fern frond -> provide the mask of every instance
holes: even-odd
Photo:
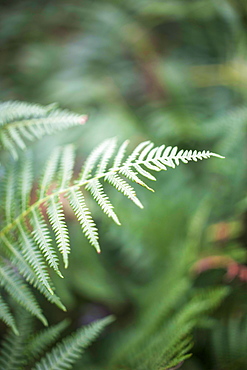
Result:
[[[113,210],[114,208],[110,201],[108,196],[105,194],[104,189],[102,185],[99,180],[95,179],[87,184],[86,189],[87,190],[91,193],[93,197],[107,216],[112,218],[119,226],[120,222],[117,216]]]
[[[0,139],[2,143],[2,145],[5,149],[9,150],[12,156],[16,159],[18,158],[18,154],[16,149],[12,142],[11,141],[8,135],[4,132],[1,132],[0,130]]]
[[[137,176],[136,172],[132,171],[132,169],[123,167],[119,171],[119,173],[125,177],[133,182],[137,183],[137,184],[142,186],[153,192],[155,191],[151,188],[143,181]]]
[[[46,165],[43,176],[41,181],[39,198],[41,199],[46,195],[47,189],[48,191],[50,187],[56,171],[57,169],[59,157],[61,150],[59,147],[54,149]]]
[[[14,206],[15,202],[14,201],[15,199],[14,194],[15,190],[14,187],[16,179],[16,175],[14,166],[13,165],[10,169],[6,179],[5,188],[5,208],[6,222],[9,223],[14,219],[15,215],[15,211]]]
[[[32,285],[44,295],[47,299],[49,301],[57,306],[64,311],[66,311],[66,309],[57,296],[53,293],[51,293],[36,274],[34,270],[19,250],[17,245],[15,243],[11,242],[4,236],[2,236],[2,240],[4,243],[7,250],[5,250],[9,256],[13,266],[17,268],[20,274],[24,277],[26,281]]]
[[[98,241],[98,234],[96,226],[93,220],[90,212],[85,203],[83,194],[80,190],[76,190],[72,188],[69,193],[69,198],[71,206],[75,213],[81,225],[83,231],[85,235],[89,240],[91,244],[95,247],[98,253],[100,252],[100,249]]]
[[[105,150],[102,155],[97,167],[96,174],[96,176],[105,173],[109,161],[112,157],[116,147],[116,140],[114,137],[113,139],[107,140],[107,145]]]
[[[27,340],[30,335],[31,327],[32,329],[31,322],[31,318],[29,314],[25,311],[23,309],[19,309],[17,313],[16,321],[18,326],[19,335],[15,335],[13,331],[9,331],[1,344],[0,354],[0,369],[9,370],[16,370],[23,369],[24,362],[25,356],[25,351]]]
[[[141,155],[141,151],[142,152],[146,153],[146,151],[151,149],[154,145],[155,144],[148,142],[150,141],[147,141],[140,143],[134,150],[127,158],[124,164],[127,167],[131,166],[131,164]],[[145,148],[146,146],[146,150]],[[121,165],[121,162],[120,163]]]
[[[47,272],[43,257],[35,245],[30,238],[29,238],[20,222],[18,220],[17,224],[22,240],[22,251],[23,255],[26,260],[32,267],[40,281],[41,281],[51,294],[53,294],[53,291],[50,285],[49,280],[49,276]]]
[[[189,359],[192,355],[191,353],[187,353],[183,355],[181,354],[175,359],[170,361],[168,365],[164,365],[166,366],[160,369],[164,370],[173,370],[177,369],[182,365],[185,360]],[[185,351],[187,352],[190,351],[191,347],[191,345],[189,346],[182,351],[186,352]]]
[[[68,198],[72,209],[80,224],[83,232],[91,244],[100,252],[98,231],[85,199],[83,191],[88,191],[105,214],[110,217],[118,224],[120,223],[109,198],[103,186],[103,182],[106,182],[130,199],[139,207],[144,207],[138,198],[135,189],[130,185],[129,181],[152,190],[140,177],[150,180],[156,180],[151,171],[157,171],[166,170],[167,166],[174,167],[181,162],[195,161],[213,156],[222,157],[208,151],[184,151],[162,145],[155,148],[153,144],[149,142],[140,143],[130,155],[125,158],[125,153],[128,142],[124,142],[114,155],[116,147],[116,139],[111,139],[104,142],[90,154],[77,179],[72,183],[73,174],[74,154],[72,146],[68,146],[63,150],[59,148],[55,149],[49,159],[42,176],[39,187],[39,196],[34,203],[30,205],[31,193],[31,171],[29,163],[24,161],[21,167],[20,173],[25,179],[15,181],[14,172],[9,172],[4,183],[8,184],[5,197],[7,208],[5,227],[0,231],[0,238],[5,244],[19,237],[20,249],[11,259],[16,258],[18,270],[25,279],[39,290],[51,301],[64,308],[58,298],[54,295],[46,265],[51,267],[61,276],[57,254],[53,248],[50,228],[46,225],[44,212],[48,213],[48,221],[55,234],[57,246],[62,255],[65,266],[68,267],[68,259],[70,251],[68,231],[62,205],[64,197]],[[19,205],[14,212],[12,204]],[[29,267],[26,273],[24,261]]]
[[[105,180],[114,187],[120,192],[122,193],[136,204],[138,207],[143,208],[144,208],[142,204],[138,198],[137,199],[136,193],[133,187],[129,185],[126,181],[116,174],[112,173],[109,173],[109,174],[105,176]]]
[[[219,321],[215,326],[212,332],[212,345],[215,361],[219,368],[227,368],[230,366],[231,369],[242,369],[246,368],[247,364],[246,352],[247,342],[247,319],[245,313],[238,313],[239,317],[231,317],[226,320]]]
[[[75,156],[74,149],[72,145],[67,145],[64,149],[61,158],[61,163],[60,174],[61,172],[60,178],[61,176],[60,183],[60,189],[63,189],[67,187],[70,183],[73,173]]]
[[[15,159],[18,157],[17,148],[24,149],[26,148],[26,140],[33,141],[37,138],[40,138],[47,134],[52,134],[64,129],[74,126],[83,124],[87,121],[87,116],[74,113],[64,110],[62,110],[50,105],[46,107],[36,104],[31,104],[23,102],[11,101],[0,103],[0,144],[8,150],[10,150]]]
[[[30,158],[25,158],[25,159],[22,163],[22,165],[20,177],[20,186],[19,184],[20,189],[21,209],[23,213],[26,209],[27,209],[29,201],[29,197],[32,187],[32,167]]]
[[[15,321],[6,302],[2,299],[1,295],[0,294],[0,319],[4,322],[5,322],[7,326],[8,326],[12,329],[15,334],[16,335],[20,334],[19,333],[16,327]]]
[[[109,140],[106,140],[94,149],[85,162],[81,174],[80,174],[78,182],[81,183],[82,183],[88,179],[91,175],[92,171],[94,170],[98,160],[104,151],[107,147],[109,143]]]
[[[177,295],[172,292],[168,292],[167,300],[169,303],[165,308],[165,317],[161,306],[159,312],[155,309],[152,315],[142,317],[142,324],[151,318],[153,322],[149,323],[146,331],[142,331],[139,335],[135,336],[136,330],[138,333],[138,328],[133,329],[135,335],[123,339],[122,350],[112,357],[112,367],[120,365],[129,365],[130,368],[134,368],[140,370],[151,370],[167,369],[177,365],[186,358],[192,356],[188,352],[192,349],[191,333],[193,329],[202,318],[218,305],[229,292],[228,288],[220,287],[213,290],[203,290],[193,296],[192,299],[176,311],[177,303],[174,299]],[[172,300],[170,303],[170,296]],[[183,292],[184,288],[180,291]]]
[[[125,140],[127,141],[124,141],[122,145],[120,147],[115,157],[113,165],[113,168],[118,168],[121,164],[123,160],[127,147],[129,143],[129,140]]]
[[[113,155],[115,144],[115,138],[104,142],[99,147],[95,149],[86,161],[82,171],[74,184],[69,184],[66,177],[71,178],[72,171],[73,155],[72,148],[67,149],[63,152],[59,175],[62,182],[60,187],[54,188],[52,193],[47,193],[55,177],[61,151],[59,148],[55,150],[48,162],[41,182],[39,199],[31,206],[24,211],[15,219],[8,223],[0,233],[1,236],[12,230],[16,227],[18,222],[24,220],[26,217],[30,219],[32,214],[34,219],[35,237],[36,241],[41,248],[45,255],[49,264],[59,273],[55,255],[49,251],[50,239],[49,233],[39,215],[40,214],[39,207],[42,205],[50,206],[50,221],[55,232],[59,249],[62,253],[66,267],[69,250],[67,239],[67,231],[63,223],[62,213],[60,211],[56,221],[53,212],[53,218],[51,211],[52,204],[51,199],[53,198],[55,204],[61,204],[60,195],[66,195],[70,200],[71,205],[78,219],[82,226],[82,229],[92,245],[99,251],[98,234],[97,229],[90,212],[85,203],[83,194],[79,188],[83,187],[90,191],[98,204],[107,215],[113,218],[115,222],[120,223],[105,192],[101,183],[102,179],[107,182],[134,202],[138,207],[143,208],[143,205],[137,197],[134,188],[125,180],[128,179],[151,190],[153,190],[139,178],[138,174],[153,181],[155,177],[150,173],[150,169],[157,171],[166,170],[166,166],[174,167],[181,161],[185,163],[192,160],[196,161],[213,156],[223,158],[215,153],[203,151],[202,152],[183,150],[177,151],[177,147],[174,148],[162,146],[153,149],[153,143],[145,142],[140,144],[127,159],[123,162],[124,153],[127,145],[127,141],[122,145],[113,159],[113,167],[107,165]],[[67,162],[66,153],[69,154],[70,159]],[[59,238],[57,229],[62,233]],[[52,185],[56,186],[55,180]]]
[[[113,320],[113,316],[109,316],[103,319],[98,320],[80,329],[74,334],[66,338],[59,344],[38,363],[32,368],[35,370],[60,369],[60,370],[71,369],[73,365],[76,361],[81,355],[85,348],[89,346],[93,342],[106,326],[110,324]]]
[[[68,320],[64,320],[62,321],[56,325],[51,326],[41,331],[37,334],[32,336],[29,340],[26,349],[26,357],[28,358],[28,362],[31,359],[36,359],[51,345],[56,341],[61,333],[68,325]]]
[[[65,267],[66,269],[68,266],[68,258],[70,251],[69,239],[69,235],[61,203],[56,198],[52,197],[49,204],[48,209],[48,213],[49,221],[52,227],[55,234],[57,244],[58,248],[62,255]]]
[[[37,317],[45,325],[47,325],[47,322],[40,309],[33,295],[16,271],[15,271],[9,266],[0,266],[0,284],[11,296],[16,301],[28,311],[33,315]]]
[[[31,220],[33,227],[33,235],[34,239],[42,252],[48,264],[49,265],[53,268],[60,277],[63,277],[60,271],[59,272],[58,262],[58,258],[54,249],[52,245],[52,241],[50,237],[50,234],[42,215],[38,209],[32,209]]]

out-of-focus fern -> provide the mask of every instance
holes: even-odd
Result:
[[[211,324],[209,316],[229,292],[228,287],[217,286],[212,288],[195,288],[188,272],[189,268],[198,254],[198,250],[201,246],[201,241],[205,228],[205,223],[209,213],[209,203],[204,201],[191,219],[187,238],[182,242],[183,246],[181,252],[174,255],[175,261],[160,271],[153,271],[151,279],[142,286],[131,287],[132,298],[135,302],[135,306],[138,313],[131,324],[120,333],[117,338],[112,339],[109,361],[102,367],[106,369],[120,369],[125,368],[129,370],[162,369],[169,369],[179,365],[187,358],[191,356],[191,349],[193,344],[192,333],[195,327]]]
[[[247,344],[247,317],[237,317],[235,318],[230,318],[227,322],[223,320],[217,324],[212,332],[212,346],[214,356],[214,360],[220,368],[228,370],[238,370],[245,369],[247,366],[246,352]]]
[[[97,320],[90,324],[79,329],[73,334],[65,338],[59,343],[54,345],[51,350],[47,351],[50,347],[60,336],[67,325],[65,321],[50,327],[35,335],[35,337],[32,333],[33,326],[31,318],[27,313],[20,311],[17,318],[17,322],[20,335],[15,335],[11,330],[5,337],[1,346],[0,355],[0,370],[23,370],[27,368],[38,369],[71,369],[76,361],[78,360],[83,352],[99,335],[104,329],[108,325],[113,322],[113,317],[109,316],[102,319]]]
[[[54,103],[45,107],[37,104],[32,104],[24,102],[12,101],[8,102],[0,102],[0,149],[1,146],[10,151],[14,158],[18,158],[18,153],[17,148],[24,150],[26,147],[26,141],[33,141],[47,134],[53,134],[59,131],[67,128],[85,123],[87,119],[87,115],[81,115],[64,110],[58,109]]]
[[[194,292],[190,300],[183,303],[183,298],[184,292],[189,288],[189,281],[184,280],[174,279],[174,282],[170,282],[168,290],[164,290],[164,295],[161,299],[164,304],[157,309],[155,305],[150,305],[149,313],[141,312],[139,320],[127,336],[124,336],[116,348],[111,357],[110,364],[106,369],[117,369],[124,365],[127,369],[149,370],[168,369],[178,364],[191,356],[189,352],[193,346],[191,334],[192,330],[202,322],[212,310],[216,308],[222,300],[229,292],[228,288],[222,287],[207,290],[203,289]]]

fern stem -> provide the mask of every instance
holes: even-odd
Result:
[[[8,123],[8,129],[18,127],[16,128],[31,126],[34,124],[34,120],[35,121],[35,125],[40,124],[42,124],[44,121],[44,117],[39,118],[35,118],[31,117],[33,118],[23,120],[19,120],[13,121],[10,123]],[[81,115],[80,118],[83,124],[84,119],[86,121],[88,116],[86,115]],[[49,118],[51,117],[47,117],[45,118]],[[53,118],[52,116],[51,118]]]

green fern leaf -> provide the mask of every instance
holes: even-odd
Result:
[[[35,299],[30,290],[24,283],[18,274],[10,267],[4,266],[0,266],[0,285],[21,305],[28,311],[42,321],[44,325],[47,325],[47,322],[40,309]]]
[[[149,142],[142,143],[129,155],[124,163],[122,163],[127,142],[122,145],[118,151],[114,160],[114,151],[116,144],[116,140],[112,139],[106,141],[93,151],[86,162],[81,173],[75,183],[70,185],[69,181],[72,176],[73,156],[73,151],[71,147],[67,148],[63,152],[60,167],[59,177],[60,179],[60,187],[56,187],[56,171],[61,153],[61,149],[56,149],[49,160],[44,173],[41,183],[39,200],[26,211],[22,212],[21,218],[27,217],[30,218],[30,212],[34,215],[38,214],[38,209],[42,204],[48,206],[53,196],[56,204],[61,203],[59,196],[69,194],[71,204],[78,217],[82,213],[79,220],[86,235],[99,252],[98,237],[97,230],[80,192],[79,187],[84,187],[91,192],[96,201],[105,213],[119,223],[108,197],[105,193],[100,180],[105,180],[118,190],[133,201],[137,205],[143,209],[143,206],[137,197],[134,189],[124,178],[128,179],[140,185],[152,190],[144,181],[139,178],[138,174],[153,181],[155,178],[150,172],[150,170],[160,171],[166,169],[166,166],[174,167],[180,163],[180,161],[186,163],[191,160],[197,161],[211,156],[222,157],[210,152],[185,151],[181,150],[178,152],[177,147],[171,148],[163,145],[153,149],[153,144]],[[36,235],[36,241],[41,247],[47,258],[48,263],[59,272],[55,255],[46,253],[45,245],[50,243],[45,243],[45,239],[48,234],[41,219],[34,223]],[[62,220],[53,220],[53,225],[59,249],[63,254],[66,267],[68,258],[69,248],[67,241],[67,231],[62,225]],[[11,224],[7,225],[3,232],[5,232],[15,227],[16,221]],[[53,180],[54,178],[54,186],[53,193],[47,194]],[[113,167],[107,165],[112,158],[113,160]],[[58,234],[59,229],[63,234],[59,240]],[[81,196],[76,201],[75,193]],[[83,201],[83,207],[80,205]],[[52,221],[50,213],[50,222]],[[40,225],[40,231],[37,225]]]
[[[19,335],[16,335],[12,330],[8,332],[1,344],[0,369],[3,370],[18,370],[23,369],[24,362],[25,356],[25,350],[27,342],[28,337],[30,336],[30,332],[32,328],[30,315],[25,311],[23,309],[19,309],[17,313],[16,322],[18,323],[18,327]]]
[[[139,172],[139,174],[153,181],[156,181],[156,178],[147,171],[144,169],[138,164],[134,164],[134,168]]]
[[[137,199],[136,193],[133,187],[129,185],[126,181],[116,174],[112,173],[110,173],[105,176],[105,180],[119,191],[122,193],[135,203],[138,207],[143,208],[144,208],[142,204],[138,198]]]
[[[58,131],[74,126],[83,124],[87,121],[87,116],[83,116],[64,110],[58,109],[53,106],[42,107],[41,105],[10,101],[11,102],[6,102],[0,103],[0,144],[8,150],[10,150],[15,159],[18,155],[17,148],[24,149],[26,148],[26,140],[32,141],[47,134],[52,134]]]
[[[112,218],[119,226],[120,222],[117,216],[113,210],[114,208],[110,201],[108,197],[105,193],[102,185],[98,179],[91,181],[87,184],[86,189],[86,190],[90,191],[90,192],[103,211],[107,216]]]
[[[75,213],[82,227],[82,229],[85,235],[89,240],[90,242],[95,248],[98,253],[100,253],[100,249],[98,241],[98,234],[96,226],[91,216],[91,214],[85,203],[83,194],[82,194],[80,190],[75,190],[73,187],[69,192],[69,198],[71,206]]]
[[[130,167],[134,161],[136,161],[137,158],[140,157],[141,154],[144,150],[146,154],[147,149],[149,151],[153,146],[155,144],[148,142],[150,141],[147,141],[140,143],[128,157],[123,166]]]
[[[100,160],[98,164],[98,167],[96,172],[96,176],[105,173],[109,160],[112,158],[114,151],[116,147],[116,140],[114,137],[113,139],[107,140],[107,145],[105,151],[104,151]]]
[[[7,326],[8,326],[12,329],[15,334],[16,335],[20,334],[19,333],[16,327],[15,321],[6,302],[5,303],[0,294],[0,319],[4,322],[5,322]]]
[[[21,253],[18,249],[18,247],[12,243],[4,236],[1,237],[8,250],[11,261],[13,266],[16,266],[19,272],[26,280],[28,282],[40,291],[47,299],[49,301],[57,306],[64,311],[66,311],[66,309],[59,299],[54,293],[52,294],[43,283],[39,276],[35,272],[34,270]],[[33,252],[31,249],[31,255]]]
[[[15,216],[15,212],[14,205],[15,204],[14,200],[15,190],[14,186],[16,179],[16,174],[13,166],[11,168],[8,174],[7,173],[5,188],[5,207],[6,223],[11,223]]]
[[[16,159],[18,158],[18,154],[15,146],[11,140],[10,139],[8,135],[4,132],[0,131],[0,141],[1,141],[4,148],[10,151],[10,152],[14,159]]]
[[[33,227],[33,235],[34,239],[42,252],[47,261],[48,265],[50,265],[56,272],[60,277],[63,277],[60,271],[59,272],[58,262],[58,258],[54,249],[53,250],[52,242],[49,231],[43,218],[43,217],[39,211],[40,210],[32,209],[32,215],[31,219]]]
[[[127,141],[124,141],[122,145],[120,147],[115,157],[113,165],[113,168],[117,168],[121,166],[122,162],[123,159],[128,145],[129,144],[129,140],[125,140]]]
[[[30,193],[32,188],[32,169],[31,162],[30,158],[25,158],[25,159],[22,163],[22,167],[20,177],[20,186],[19,184],[20,189],[21,207],[22,213],[26,210],[28,206]]]
[[[28,359],[28,363],[31,360],[36,359],[50,346],[56,341],[61,333],[68,325],[68,320],[64,320],[56,325],[51,326],[41,331],[37,334],[32,336],[29,340],[26,349],[26,354],[25,354]]]
[[[57,169],[59,159],[60,151],[61,153],[61,148],[56,148],[52,153],[46,165],[44,172],[43,177],[41,181],[40,191],[39,198],[41,199],[45,197],[46,193],[49,189],[52,183],[55,173]]]
[[[85,162],[81,173],[79,176],[79,178],[78,183],[82,183],[88,179],[91,175],[92,171],[94,170],[96,165],[97,165],[97,161],[100,157],[100,156],[104,151],[107,147],[109,143],[109,140],[106,140],[100,145],[94,149]]]
[[[26,260],[32,267],[39,279],[41,281],[51,294],[53,294],[53,291],[50,285],[49,280],[49,276],[46,269],[43,258],[41,254],[37,248],[28,236],[25,231],[20,222],[18,220],[17,224],[22,240],[21,245],[22,243],[22,251],[23,255]]]
[[[48,209],[48,213],[49,221],[54,231],[58,248],[61,253],[62,254],[65,267],[66,269],[68,266],[68,257],[70,252],[69,237],[68,231],[63,212],[61,202],[60,204],[57,198],[55,202],[54,196],[52,197],[49,204]]]
[[[66,338],[59,344],[38,363],[37,363],[33,369],[36,370],[58,369],[60,370],[71,369],[73,365],[76,361],[81,355],[85,348],[89,346],[93,342],[106,326],[110,324],[113,320],[113,316],[109,316],[103,319],[98,320],[87,326],[80,329],[74,334]]]
[[[64,189],[69,185],[73,174],[74,162],[74,157],[75,157],[74,153],[74,149],[72,145],[69,145],[64,148],[61,159],[61,163],[60,174],[61,172],[60,178],[61,176],[60,185],[60,189]]]
[[[128,179],[129,179],[134,182],[146,188],[151,191],[155,191],[152,189],[146,184],[137,176],[135,172],[132,171],[132,169],[124,167],[119,170],[119,173]]]
[[[118,224],[120,223],[108,196],[102,184],[104,180],[134,202],[138,207],[143,208],[142,204],[138,198],[134,188],[129,184],[128,180],[152,190],[140,177],[156,180],[151,171],[159,171],[164,170],[168,167],[174,167],[181,162],[186,163],[192,160],[196,161],[208,158],[211,156],[222,157],[208,151],[178,151],[177,147],[167,147],[163,146],[155,147],[151,142],[145,142],[138,145],[131,154],[124,159],[128,141],[124,142],[114,155],[116,147],[116,139],[111,139],[104,142],[90,154],[75,183],[71,182],[73,176],[74,154],[73,147],[69,146],[64,149],[57,148],[50,157],[44,171],[40,184],[39,198],[30,206],[31,192],[31,170],[28,161],[24,161],[19,172],[25,179],[14,181],[16,175],[11,171],[7,174],[5,182],[7,186],[5,191],[6,217],[7,222],[0,232],[0,237],[6,246],[6,239],[11,244],[19,233],[20,250],[16,254],[12,252],[11,261],[17,261],[17,265],[21,275],[31,284],[44,293],[49,300],[64,308],[58,298],[54,295],[49,276],[46,268],[46,264],[50,266],[61,276],[57,255],[52,245],[50,231],[46,224],[41,209],[47,211],[49,223],[54,232],[58,249],[62,255],[65,266],[67,268],[70,250],[69,236],[62,205],[64,197],[68,198],[73,211],[80,223],[84,234],[92,245],[100,252],[100,248],[98,240],[98,231],[84,198],[83,189],[87,190],[92,196],[105,214],[110,217]],[[12,208],[12,204],[19,204],[14,211]],[[25,271],[25,264],[30,267]]]

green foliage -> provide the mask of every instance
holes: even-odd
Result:
[[[33,141],[38,139],[47,134],[53,134],[64,129],[85,123],[87,119],[87,116],[83,116],[64,110],[58,109],[56,104],[51,104],[46,107],[36,104],[31,104],[23,102],[14,101],[12,102],[4,102],[0,103],[0,124],[1,130],[0,143],[2,147],[10,151],[14,158],[18,158],[18,149],[26,149],[26,141]]]
[[[244,369],[247,365],[246,353],[247,339],[247,317],[231,317],[233,318],[219,322],[216,327],[212,334],[212,346],[214,356],[214,360],[218,365],[221,369],[231,370]]]
[[[228,320],[246,316],[246,177],[247,172],[246,147],[246,21],[247,9],[245,0],[231,1],[179,0],[167,1],[127,0],[123,1],[101,0],[79,2],[74,0],[36,2],[29,0],[7,2],[3,0],[0,5],[0,53],[1,100],[39,102],[44,110],[51,101],[78,113],[89,113],[89,124],[38,138],[26,128],[9,133],[5,124],[5,133],[15,151],[21,158],[20,142],[15,132],[31,151],[15,167],[10,164],[9,150],[0,140],[1,156],[0,180],[9,176],[8,199],[12,199],[17,189],[25,189],[18,206],[8,202],[8,214],[5,218],[6,185],[0,187],[0,224],[19,215],[39,198],[41,189],[41,172],[54,147],[61,146],[57,154],[59,163],[64,163],[64,179],[55,171],[49,193],[61,186],[66,187],[79,177],[79,173],[88,153],[106,138],[118,136],[120,143],[131,137],[132,147],[148,139],[160,146],[164,143],[190,150],[196,147],[200,152],[205,148],[225,156],[226,160],[212,160],[180,166],[174,171],[158,174],[155,188],[151,184],[154,171],[141,167],[151,175],[148,179],[135,170],[137,176],[156,191],[151,195],[141,187],[123,177],[134,188],[145,210],[140,210],[121,196],[103,179],[92,190],[89,185],[82,188],[85,203],[97,226],[102,253],[98,255],[83,236],[68,199],[63,196],[41,208],[38,221],[50,231],[41,241],[56,251],[59,263],[54,257],[52,267],[44,256],[52,258],[40,244],[40,235],[31,233],[35,224],[29,221],[11,233],[13,240],[6,234],[3,244],[4,252],[1,267],[12,268],[31,292],[50,325],[69,317],[74,328],[112,312],[118,317],[115,328],[88,350],[73,368],[92,370],[110,369],[110,364],[121,369],[121,363],[134,363],[135,355],[125,348],[124,343],[136,343],[135,352],[142,353],[142,345],[150,347],[159,360],[164,346],[156,350],[153,343],[169,325],[188,304],[191,310],[195,295],[207,305],[204,295],[227,286],[231,288],[230,296],[208,318],[208,313],[192,324],[194,345],[192,357],[180,364],[175,361],[173,366],[185,370],[208,370],[238,366],[236,358],[232,354],[238,341],[231,332],[242,334],[232,325],[226,330]],[[6,321],[15,331],[15,308],[18,304],[1,288],[1,316],[0,329],[3,338]],[[217,330],[222,331],[222,346],[213,344],[211,340]],[[155,356],[146,350],[142,360],[151,362]],[[246,355],[241,356],[241,366],[245,369]],[[62,312],[46,300],[54,303],[68,312]],[[172,331],[174,339],[179,328],[175,324]],[[113,166],[115,151],[106,168]],[[22,135],[25,130],[34,140],[30,140]],[[220,361],[221,353],[232,355]],[[46,117],[57,109],[52,105]],[[102,216],[102,210],[109,212],[109,217]],[[64,145],[72,143],[76,150],[76,157],[72,147]],[[49,173],[43,184],[50,182]],[[17,176],[21,179],[18,186],[15,180]],[[164,338],[163,346],[170,344]],[[181,331],[186,329],[186,319]]]
[[[2,344],[0,362],[0,368],[10,370],[31,368],[29,369],[71,369],[73,365],[80,357],[85,349],[94,341],[104,329],[108,325],[113,322],[113,317],[109,316],[105,318],[96,321],[77,330],[77,332],[67,337],[61,342],[54,346],[49,353],[48,348],[58,339],[67,325],[65,321],[46,329],[34,336],[30,333],[34,327],[30,317],[22,311],[20,311],[17,320],[20,335],[16,335],[10,331],[5,337]]]
[[[150,142],[144,142],[138,145],[131,154],[125,157],[125,152],[127,144],[126,140],[114,154],[116,147],[116,139],[111,139],[104,142],[91,153],[77,177],[72,182],[75,155],[71,146],[55,149],[50,156],[38,186],[37,199],[31,203],[32,189],[32,172],[29,158],[22,161],[21,166],[13,164],[1,182],[4,189],[5,218],[0,235],[2,242],[2,253],[9,257],[8,267],[4,261],[0,273],[0,281],[3,288],[7,290],[14,300],[24,307],[46,324],[46,321],[39,308],[34,297],[23,282],[23,278],[38,288],[41,283],[47,290],[49,301],[54,293],[47,270],[46,265],[52,268],[59,276],[63,277],[59,267],[59,260],[52,242],[52,236],[44,218],[44,212],[41,207],[47,209],[49,223],[56,237],[57,247],[62,255],[65,267],[68,267],[68,256],[70,251],[68,231],[63,210],[62,196],[68,198],[72,209],[81,225],[83,232],[95,249],[100,252],[97,227],[85,200],[85,190],[94,198],[104,213],[118,224],[120,223],[108,196],[105,191],[102,182],[107,182],[134,202],[138,207],[143,208],[133,188],[126,180],[130,180],[148,189],[152,190],[139,176],[155,181],[155,177],[149,172],[165,170],[169,167],[175,168],[181,162],[185,163],[205,159],[213,156],[222,158],[218,155],[207,151],[178,150],[177,147],[164,146],[156,147]],[[10,322],[10,314],[3,305],[3,316],[5,322]],[[21,115],[25,120],[25,110],[22,106]],[[29,117],[29,105],[27,108],[26,116]],[[18,274],[14,271],[18,268]],[[20,168],[19,173],[16,167]],[[13,252],[16,248],[18,252]]]
[[[187,303],[176,310],[177,303],[181,300],[181,291],[185,286],[176,279],[176,285],[170,285],[170,290],[166,295],[166,301],[158,309],[151,306],[148,312],[141,313],[140,322],[122,342],[116,350],[116,355],[114,358],[114,352],[111,361],[113,362],[112,369],[119,368],[124,365],[127,368],[145,370],[151,369],[155,370],[162,369],[168,369],[178,364],[192,355],[187,353],[193,347],[191,333],[192,329],[205,319],[209,312],[219,305],[222,300],[228,293],[228,288],[217,288],[211,291],[204,290],[195,292]],[[138,330],[138,325],[142,325],[147,320],[147,331],[143,331],[139,336],[134,333]],[[173,310],[172,316],[170,310]],[[166,307],[169,303],[170,307]]]

